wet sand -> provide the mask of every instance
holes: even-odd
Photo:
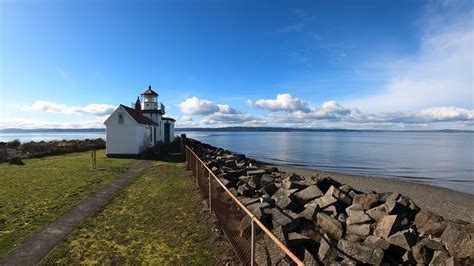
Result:
[[[404,181],[395,179],[390,179],[360,176],[315,170],[305,168],[275,165],[281,171],[289,173],[295,173],[306,177],[313,176],[329,176],[340,183],[347,184],[360,191],[367,192],[374,191],[379,192],[397,192],[411,198],[420,208],[432,211],[442,216],[446,219],[455,220],[460,219],[465,221],[474,222],[474,195],[460,192],[449,189],[413,182]]]

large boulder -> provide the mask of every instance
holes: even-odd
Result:
[[[357,262],[361,263],[365,263],[378,265],[381,264],[384,255],[384,251],[378,248],[374,249],[359,243],[356,243],[342,239],[339,241],[337,246],[340,252],[341,256],[346,257]]]
[[[342,238],[343,234],[343,227],[341,223],[337,220],[321,212],[317,213],[317,225],[328,235],[332,238],[338,240]]]
[[[377,226],[374,231],[374,235],[379,237],[386,238],[390,235],[397,230],[399,222],[399,217],[396,215],[390,215],[383,217],[377,224]]]
[[[446,227],[446,223],[442,217],[433,213],[433,212],[426,210],[421,210],[415,217],[414,223],[417,227],[418,232],[422,233],[423,235],[430,236],[439,237],[445,228]]]
[[[316,186],[310,186],[294,194],[295,196],[301,203],[305,203],[313,199],[323,196],[323,194],[320,189]]]
[[[445,244],[446,248],[451,255],[459,259],[470,258],[474,258],[474,224],[465,222],[459,222],[448,222],[446,228],[441,236],[441,241]]]

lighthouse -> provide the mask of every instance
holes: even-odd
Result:
[[[140,94],[135,103],[130,107],[121,104],[107,119],[104,123],[106,126],[106,142],[107,156],[112,157],[116,156],[137,155],[148,149],[156,147],[174,140],[174,127],[175,119],[162,116],[165,114],[165,106],[158,102],[158,94],[149,85],[146,90]]]

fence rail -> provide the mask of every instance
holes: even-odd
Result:
[[[192,173],[199,188],[202,196],[208,203],[210,211],[216,216],[222,229],[231,243],[241,262],[246,265],[264,264],[268,264],[268,262],[259,263],[260,256],[259,255],[262,250],[262,245],[274,252],[278,258],[286,258],[297,265],[305,265],[249,210],[245,206],[217,177],[207,166],[194,152],[188,145],[182,145],[186,158],[187,165]],[[274,254],[269,256],[276,256]]]

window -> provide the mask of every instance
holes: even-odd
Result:
[[[123,114],[121,113],[119,113],[118,122],[119,124],[123,124],[124,122]]]

